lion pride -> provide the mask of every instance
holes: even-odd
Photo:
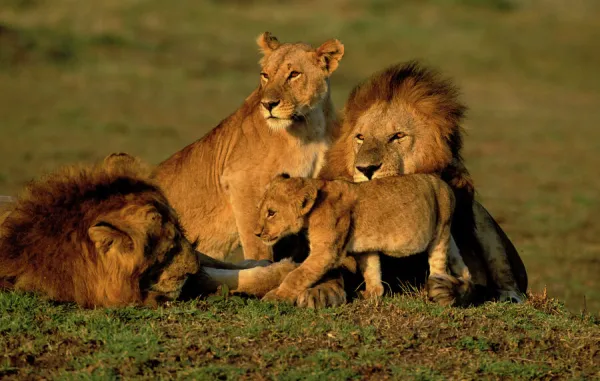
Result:
[[[465,108],[458,100],[456,87],[432,70],[413,62],[392,66],[374,75],[354,88],[345,105],[342,124],[339,135],[326,155],[326,163],[319,176],[324,179],[343,178],[359,182],[390,176],[417,173],[432,173],[440,175],[453,188],[457,201],[451,232],[472,275],[474,283],[483,286],[494,297],[519,301],[527,289],[527,276],[524,265],[511,241],[481,204],[474,200],[475,188],[461,156],[462,142],[461,124]],[[334,281],[321,286],[329,289],[330,293],[342,294],[340,283]],[[425,273],[425,268],[416,267],[412,271]]]
[[[118,154],[109,156],[103,163],[92,166],[70,166],[32,182],[11,206],[0,225],[0,287],[39,293],[55,301],[75,302],[84,307],[129,305],[138,304],[153,305],[180,297],[184,284],[195,293],[214,291],[221,284],[227,284],[230,289],[259,296],[278,286],[281,279],[296,266],[290,262],[243,270],[248,264],[241,266],[221,262],[195,251],[192,244],[185,238],[177,216],[156,184],[148,179],[148,169],[129,155]]]
[[[212,257],[221,259],[241,245],[246,259],[272,259],[272,252],[253,233],[254,222],[258,219],[256,207],[269,180],[279,173],[286,172],[296,176],[314,177],[321,168],[325,152],[330,145],[335,116],[330,96],[329,78],[336,69],[344,53],[344,46],[338,40],[329,40],[316,49],[305,43],[282,43],[266,31],[259,36],[257,42],[263,54],[258,87],[247,97],[242,106],[205,136],[176,153],[158,166],[153,175],[180,216],[181,221],[189,239],[197,242],[198,249]]]

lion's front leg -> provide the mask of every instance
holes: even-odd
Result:
[[[264,244],[254,233],[255,226],[258,219],[258,213],[257,206],[260,198],[256,195],[257,191],[248,186],[239,185],[235,187],[231,186],[230,193],[230,199],[245,260],[273,260],[273,254],[272,247]]]
[[[312,287],[307,289],[298,296],[296,303],[299,307],[308,308],[316,308],[335,307],[347,303],[347,297],[344,286],[344,280],[342,272],[338,270],[332,270],[322,280]]]

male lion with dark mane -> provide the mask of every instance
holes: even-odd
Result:
[[[246,259],[272,259],[271,249],[263,244],[252,233],[257,216],[256,207],[267,184],[277,173],[286,172],[294,176],[314,177],[321,168],[325,152],[330,145],[335,116],[330,96],[329,77],[336,69],[344,53],[344,46],[337,40],[329,40],[316,49],[305,43],[281,43],[267,31],[256,40],[262,52],[260,80],[258,88],[251,93],[240,108],[224,120],[204,137],[176,153],[157,167],[153,175],[178,213],[189,239],[197,242],[198,249],[212,257],[221,259],[241,245]]]
[[[92,166],[70,166],[31,183],[3,216],[0,222],[0,288],[37,292],[55,301],[74,302],[84,307],[103,307],[141,304],[152,305],[180,297],[185,283],[195,293],[215,291],[220,284],[227,284],[231,290],[261,296],[277,286],[285,275],[296,267],[292,262],[242,270],[257,263],[238,265],[220,262],[195,251],[192,244],[185,238],[177,216],[156,184],[149,179],[149,171],[133,157],[123,154],[108,156],[103,163]]]
[[[442,79],[437,73],[414,62],[392,66],[374,75],[353,89],[344,107],[342,125],[336,139],[326,156],[326,163],[318,177],[325,179],[343,178],[357,182],[390,176],[418,173],[439,174],[453,189],[457,202],[452,224],[452,235],[471,273],[473,282],[490,293],[484,297],[520,301],[527,288],[527,276],[524,265],[510,240],[482,205],[474,200],[475,188],[461,156],[462,142],[461,122],[466,108],[458,101],[456,88],[447,80]],[[337,279],[319,286],[330,293],[343,294],[342,282]],[[415,267],[411,271],[425,273],[427,267]]]

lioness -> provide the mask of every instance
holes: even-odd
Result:
[[[454,190],[457,203],[452,225],[452,234],[472,275],[474,283],[482,286],[490,292],[489,296],[505,300],[520,301],[527,288],[527,276],[524,265],[511,241],[481,204],[474,200],[475,191],[472,180],[461,156],[462,142],[461,122],[466,108],[458,100],[457,91],[450,81],[441,78],[435,71],[421,66],[415,61],[392,66],[374,75],[353,89],[344,108],[339,138],[335,140],[326,157],[326,163],[318,177],[326,179],[343,178],[359,182],[390,176],[417,173],[432,173],[441,176]],[[321,286],[331,293],[343,294],[342,282],[334,281]],[[415,273],[425,272],[426,268],[414,268]],[[391,278],[396,279],[393,269],[388,272]]]
[[[317,179],[291,178],[286,174],[275,178],[269,186],[259,207],[259,219],[255,233],[269,246],[285,236],[299,233],[303,228],[307,228],[310,251],[307,259],[286,277],[279,287],[269,292],[263,299],[268,300],[280,299],[293,302],[328,271],[339,266],[344,262],[347,252],[357,255],[366,281],[366,295],[382,295],[381,272],[377,254],[359,254],[375,251],[382,251],[389,255],[400,257],[428,251],[430,278],[439,284],[439,279],[454,279],[447,284],[460,286],[443,291],[439,288],[428,296],[443,305],[452,305],[456,300],[457,294],[466,294],[470,287],[468,270],[457,252],[449,262],[450,230],[455,198],[450,187],[435,175],[412,175],[383,178],[367,183],[354,183],[343,180],[326,181]],[[449,275],[447,270],[450,264],[454,271],[467,277],[459,280]]]
[[[110,155],[103,163],[92,166],[70,166],[32,182],[11,206],[4,220],[0,222],[0,288],[37,292],[53,300],[75,302],[85,307],[139,304],[151,305],[178,298],[185,283],[195,292],[212,292],[221,284],[227,284],[231,290],[262,296],[271,289],[278,286],[282,278],[296,266],[290,262],[244,270],[248,265],[240,266],[219,261],[196,252],[189,241],[184,237],[177,216],[156,184],[149,180],[147,170],[129,155]]]
[[[256,41],[262,51],[260,83],[240,108],[205,136],[172,156],[157,167],[153,176],[159,183],[173,206],[178,212],[188,238],[197,242],[197,248],[208,255],[220,259],[241,245],[246,259],[272,259],[271,249],[264,245],[252,233],[257,216],[256,206],[266,185],[277,173],[286,172],[296,176],[314,177],[320,169],[325,152],[330,144],[335,115],[330,97],[329,77],[336,70],[344,52],[344,46],[337,40],[329,40],[316,49],[304,43],[281,43],[267,31]]]

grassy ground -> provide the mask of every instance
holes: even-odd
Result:
[[[426,302],[422,296],[399,296],[379,302],[357,302],[340,308],[314,311],[234,297],[226,299],[217,296],[210,300],[176,304],[157,310],[130,308],[125,309],[84,311],[75,307],[48,304],[30,296],[6,293],[0,295],[0,345],[4,358],[0,358],[0,378],[12,379],[37,378],[83,379],[144,378],[321,380],[326,379],[545,379],[591,379],[600,376],[600,321],[590,316],[572,316],[554,301],[539,298],[524,305],[489,304],[471,309],[443,308]]]
[[[422,58],[456,80],[469,107],[465,155],[483,202],[513,239],[527,266],[532,290],[539,293],[545,286],[573,312],[600,313],[600,226],[593,217],[600,212],[600,129],[600,61],[598,16],[600,3],[595,0],[442,0],[222,1],[96,0],[5,0],[0,3],[0,194],[16,194],[26,181],[47,170],[74,161],[93,161],[115,151],[127,151],[155,164],[202,135],[240,105],[258,82],[256,35],[268,29],[284,41],[304,40],[316,44],[335,36],[346,45],[346,54],[332,80],[335,104],[340,108],[351,87],[373,72],[398,61]],[[164,376],[187,369],[252,377],[265,373],[293,378],[286,364],[302,372],[332,372],[330,376],[404,374],[433,378],[463,369],[467,378],[515,376],[592,375],[590,361],[598,362],[598,347],[588,346],[599,326],[578,321],[562,312],[547,315],[529,306],[489,306],[472,310],[441,310],[414,300],[392,299],[372,310],[370,305],[359,304],[319,313],[262,305],[251,301],[240,306],[233,302],[181,304],[165,310],[83,311],[37,303],[35,299],[4,294],[0,298],[0,353],[4,353],[4,372],[16,377],[45,365],[49,376],[70,369],[96,374],[160,372]],[[509,335],[495,333],[497,327],[505,327]],[[252,360],[242,355],[252,348]],[[437,347],[432,353],[425,350],[430,344]],[[435,354],[444,360],[432,362]]]

